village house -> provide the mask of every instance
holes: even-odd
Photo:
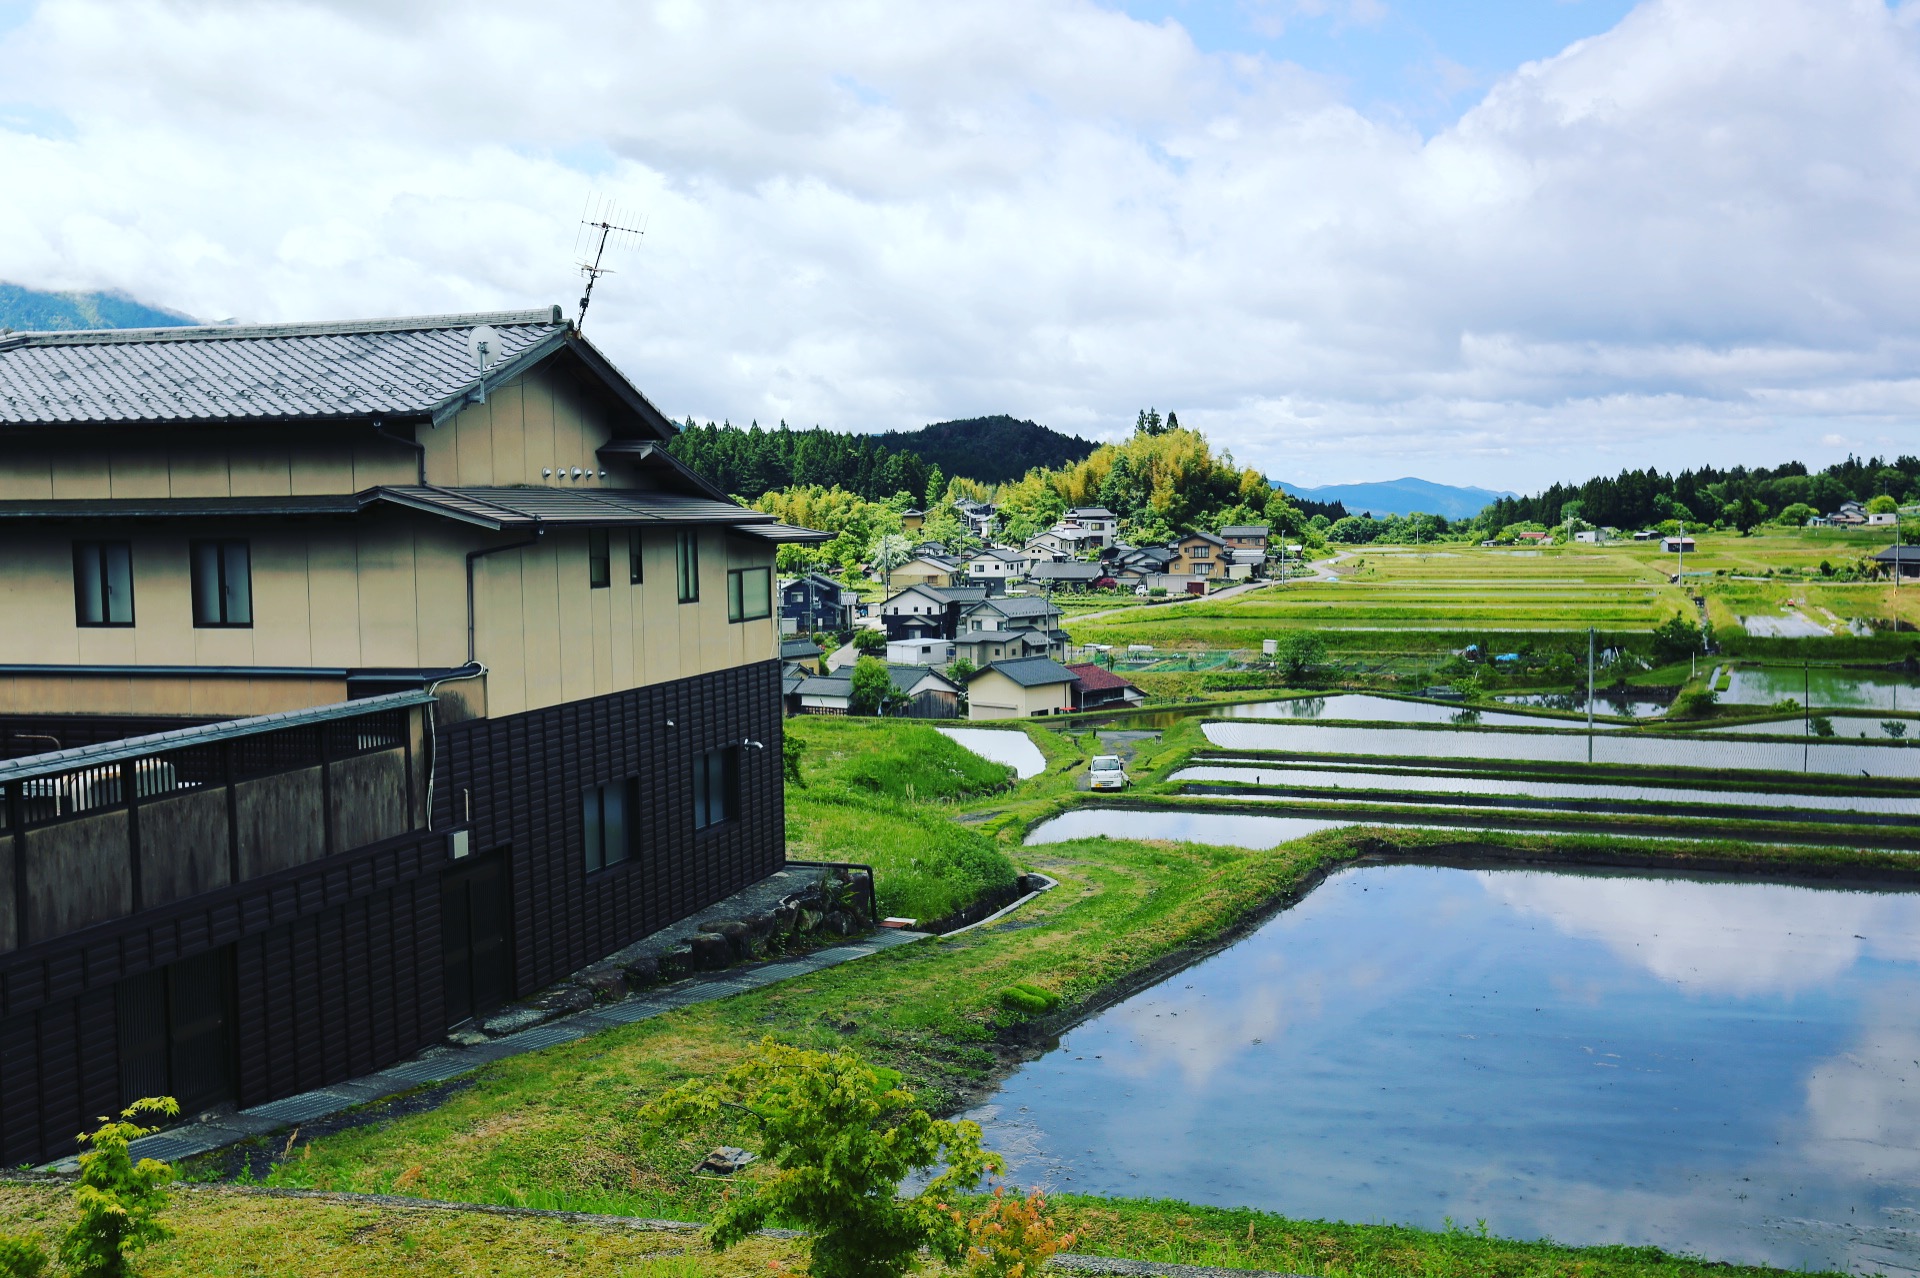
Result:
[[[555,309],[373,321],[0,336],[0,810],[0,1161],[15,1165],[71,1153],[74,1133],[139,1095],[175,1094],[190,1114],[225,1103],[251,1106],[377,1070],[776,870],[783,864],[782,665],[772,577],[777,544],[825,539],[740,506],[667,455],[675,427]]]
[[[997,515],[997,508],[991,504],[960,496],[952,502],[956,516],[966,525],[971,535],[983,541],[990,540]]]
[[[1218,532],[1228,547],[1236,551],[1257,551],[1263,556],[1267,553],[1270,529],[1268,524],[1223,526]]]
[[[886,713],[896,717],[931,719],[954,719],[960,716],[961,687],[938,670],[922,665],[889,663],[887,670],[892,689],[891,702]],[[790,700],[790,712],[797,714],[854,714],[852,674],[849,668],[826,676],[808,678],[797,685]]]
[[[842,634],[852,629],[858,596],[854,590],[822,573],[812,572],[781,583],[781,629],[783,634],[827,632]]]
[[[969,584],[987,588],[990,593],[1002,593],[1008,583],[1020,580],[1027,570],[1029,559],[1022,551],[1003,547],[988,547],[965,560]]]
[[[1200,579],[1226,578],[1229,560],[1227,541],[1215,534],[1197,530],[1178,537],[1172,544],[1174,554],[1167,571],[1172,575]]]
[[[1036,596],[1012,597],[990,597],[966,607],[960,618],[953,645],[954,659],[965,659],[977,668],[998,660],[1035,656],[1064,657],[1068,638],[1060,626],[1062,613],[1047,598]]]
[[[1055,589],[1086,590],[1109,575],[1106,567],[1098,563],[1070,560],[1029,564],[1026,579],[1036,588],[1050,591]]]
[[[1077,543],[1071,542],[1051,529],[1029,539],[1020,549],[1030,563],[1046,562],[1073,557]]]
[[[1083,545],[1092,544],[1104,547],[1115,543],[1118,535],[1118,515],[1103,507],[1077,507],[1067,511],[1060,522],[1067,527],[1079,530]]]
[[[965,570],[959,562],[936,555],[923,553],[885,573],[884,577],[890,589],[897,591],[907,586],[924,585],[943,587],[958,585],[965,575]]]
[[[880,620],[889,640],[936,637],[951,640],[957,637],[962,610],[987,599],[985,587],[951,587],[917,584],[897,592],[881,604]]]
[[[1908,545],[1896,545],[1878,551],[1872,558],[1890,574],[1902,578],[1920,577],[1920,546]]]
[[[971,721],[1034,717],[1071,712],[1077,679],[1073,672],[1045,656],[997,662],[975,672],[967,678],[968,717]]]

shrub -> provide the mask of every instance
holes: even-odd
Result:
[[[882,713],[898,696],[885,662],[873,656],[862,656],[856,660],[851,679],[851,706],[854,713],[870,715]]]
[[[863,629],[856,632],[853,640],[854,646],[859,653],[869,655],[881,655],[885,653],[887,644],[887,637],[884,631],[869,629]]]
[[[1327,658],[1325,641],[1313,631],[1297,630],[1286,632],[1276,642],[1275,665],[1289,682],[1301,681],[1307,678]]]
[[[1880,727],[1888,737],[1897,740],[1903,739],[1907,735],[1908,725],[1902,720],[1889,720],[1880,722]]]
[[[669,1091],[640,1111],[643,1121],[668,1130],[704,1128],[743,1113],[756,1121],[739,1139],[753,1142],[775,1174],[749,1180],[721,1206],[707,1235],[716,1252],[731,1247],[774,1219],[797,1224],[810,1236],[808,1273],[817,1278],[893,1278],[912,1269],[922,1245],[952,1264],[964,1257],[968,1232],[941,1198],[974,1187],[987,1172],[1003,1170],[1001,1159],[980,1149],[980,1128],[972,1122],[937,1120],[918,1107],[896,1071],[869,1065],[851,1051],[821,1052],[789,1047],[766,1038],[751,1058],[714,1080],[693,1080]],[[911,1197],[897,1193],[906,1176],[944,1165],[942,1172]]]
[[[1039,1189],[1032,1190],[1025,1199],[1006,1195],[1004,1187],[999,1185],[985,1208],[965,1224],[968,1248],[967,1274],[972,1278],[1033,1278],[1046,1268],[1051,1256],[1073,1244],[1075,1233],[1059,1233],[1054,1219],[1045,1214],[1045,1198]]]
[[[1703,647],[1700,627],[1682,614],[1676,615],[1652,630],[1653,650],[1657,661],[1663,665],[1683,660]]]
[[[1669,712],[1669,718],[1680,719],[1702,718],[1711,716],[1715,711],[1717,695],[1711,688],[1691,688],[1677,696]]]
[[[1829,738],[1835,736],[1835,729],[1831,719],[1825,716],[1814,716],[1810,721],[1810,726],[1814,737]]]
[[[785,734],[783,738],[782,757],[783,780],[788,785],[800,788],[806,788],[802,772],[802,765],[806,749],[805,743],[792,734]]]
[[[80,1179],[75,1191],[77,1218],[60,1243],[60,1259],[77,1278],[122,1278],[130,1273],[129,1256],[153,1243],[170,1237],[172,1231],[155,1217],[168,1203],[167,1186],[175,1174],[168,1164],[148,1158],[133,1163],[128,1148],[132,1141],[157,1129],[134,1121],[143,1116],[174,1118],[180,1109],[173,1097],[139,1099],[122,1111],[120,1121],[105,1119],[93,1134],[81,1134],[79,1141],[92,1147],[80,1155]]]
[[[24,1236],[0,1235],[0,1278],[41,1278],[47,1271],[49,1260],[47,1253],[36,1240]]]
[[[1052,1010],[1062,1001],[1058,994],[1027,983],[1023,982],[1004,987],[999,993],[998,998],[1002,1005],[1010,1010],[1036,1015]]]

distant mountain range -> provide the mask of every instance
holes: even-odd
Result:
[[[1095,443],[1025,420],[1003,414],[931,424],[913,432],[893,431],[874,435],[875,442],[892,451],[907,451],[940,468],[946,476],[961,475],[989,484],[1016,480],[1035,467],[1057,469],[1087,457],[1097,447]]]
[[[147,305],[121,292],[43,292],[0,281],[0,330],[29,331],[65,331],[89,329],[172,327],[196,324],[196,319],[181,313]]]
[[[1340,502],[1352,513],[1370,512],[1375,515],[1422,513],[1440,515],[1448,519],[1471,518],[1496,499],[1516,495],[1508,492],[1440,484],[1413,477],[1405,477],[1398,480],[1305,487],[1279,482],[1274,485],[1290,495],[1321,502]]]

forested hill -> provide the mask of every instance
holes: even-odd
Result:
[[[120,292],[43,292],[0,281],[0,330],[27,331],[60,331],[181,326],[196,323],[190,316],[144,304]]]
[[[1034,468],[1059,469],[1088,457],[1098,445],[1078,437],[1066,435],[1036,423],[1002,414],[936,423],[911,432],[886,432],[875,437],[880,445],[896,451],[905,450],[942,469],[947,476],[962,476],[991,484],[1014,481]]]
[[[933,467],[914,453],[883,448],[872,436],[854,435],[818,428],[796,431],[784,425],[770,431],[755,425],[745,429],[711,423],[697,427],[690,418],[667,447],[672,455],[727,492],[752,499],[772,490],[801,486],[839,487],[868,500],[883,500],[903,491],[918,501],[926,491]]]
[[[1778,516],[1790,506],[1801,504],[1826,515],[1848,499],[1864,501],[1883,494],[1902,502],[1920,496],[1920,458],[1904,456],[1892,461],[1851,457],[1814,474],[1797,461],[1773,468],[1719,470],[1711,467],[1668,475],[1653,470],[1623,471],[1616,477],[1597,477],[1577,485],[1559,484],[1531,497],[1502,498],[1490,504],[1478,522],[1493,529],[1528,520],[1551,526],[1571,513],[1594,525],[1634,529],[1670,519],[1728,522],[1743,529]]]
[[[754,425],[742,430],[729,424],[697,426],[689,419],[668,448],[673,455],[727,492],[752,498],[768,491],[802,485],[837,486],[869,500],[883,500],[903,491],[921,501],[936,467],[946,480],[960,476],[991,484],[1016,479],[1035,467],[1060,468],[1089,456],[1095,444],[1004,415],[934,424],[917,431],[863,437],[819,428],[795,431],[784,424],[770,431]]]

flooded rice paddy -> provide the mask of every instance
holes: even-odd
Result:
[[[942,728],[937,730],[963,747],[992,761],[1012,767],[1019,778],[1025,779],[1039,774],[1045,767],[1044,755],[1029,737],[1018,730],[953,728]]]
[[[1210,743],[1226,749],[1388,756],[1407,758],[1528,760],[1743,770],[1803,771],[1842,775],[1920,778],[1920,749],[1835,742],[1714,741],[1621,734],[1483,732],[1425,728],[1398,728],[1269,723],[1208,722],[1203,730]]]
[[[1857,812],[1920,817],[1920,797],[1812,794],[1602,783],[1579,783],[1447,773],[1286,767],[1258,764],[1211,763],[1183,768],[1172,775],[1173,781],[1238,782],[1264,786],[1351,790],[1353,801],[1373,800],[1381,791],[1578,801],[1589,800],[1762,808]]]
[[[1814,708],[1920,711],[1920,679],[1890,672],[1784,667],[1751,667],[1732,670],[1728,689],[1717,696],[1721,703],[1745,705],[1772,705],[1784,700],[1799,702],[1806,696]]]
[[[1399,1222],[1431,1228],[1483,1220],[1495,1235],[1651,1245],[1733,1261],[1895,1273],[1920,1269],[1920,896],[1911,894],[1693,877],[1390,865],[1341,871],[1246,939],[1077,1027],[972,1112],[1016,1182],[1073,1192],[1178,1198],[1269,1209],[1298,1218]]]

